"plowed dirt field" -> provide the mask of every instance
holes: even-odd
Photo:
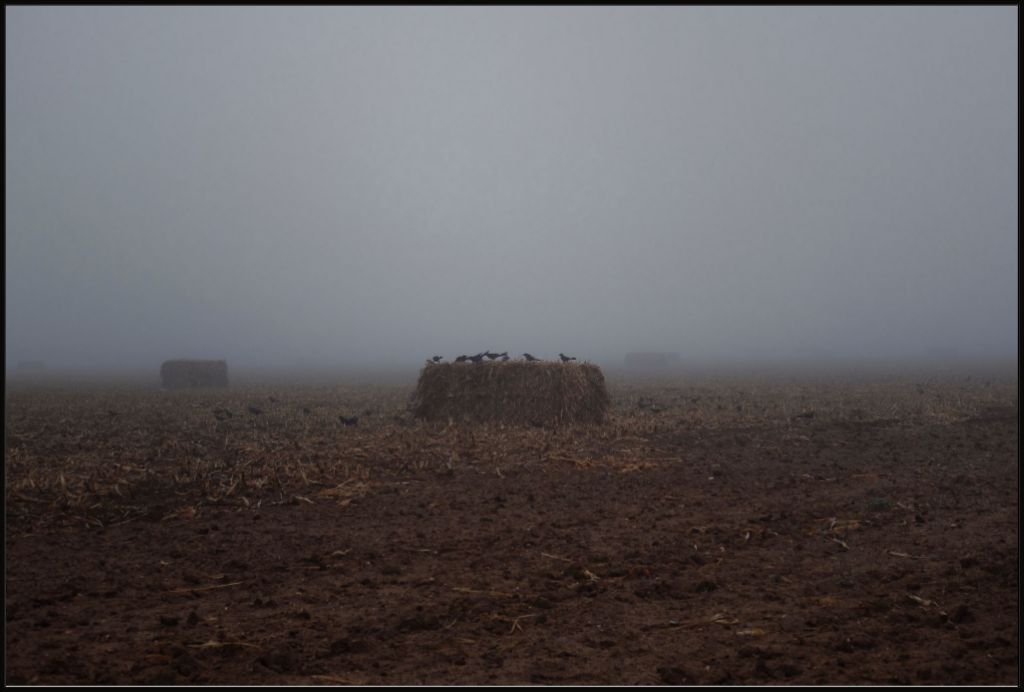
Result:
[[[608,424],[556,430],[421,424],[406,409],[413,384],[239,385],[226,390],[164,392],[149,384],[18,385],[8,387],[5,427],[5,682],[39,684],[1014,684],[1019,682],[1019,414],[1016,377],[1004,381],[958,378],[654,381],[608,380],[615,406]]]

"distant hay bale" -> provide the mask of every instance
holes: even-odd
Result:
[[[225,360],[168,360],[162,364],[160,372],[163,387],[168,389],[198,387],[226,387],[228,383],[227,365]]]
[[[428,421],[492,422],[519,425],[551,426],[568,423],[600,423],[605,420],[610,402],[603,373],[596,365],[588,364],[537,362],[488,362],[477,364],[429,364],[421,371],[414,398],[414,415]]]
[[[625,355],[625,365],[630,368],[635,369],[662,369],[677,366],[681,360],[677,353],[661,352],[632,352]]]

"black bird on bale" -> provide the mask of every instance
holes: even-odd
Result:
[[[492,353],[488,351],[486,351],[483,355],[490,360],[494,360],[501,356],[503,354],[496,353]]]
[[[470,358],[466,355],[461,355],[454,359],[458,363],[465,362]]]
[[[486,353],[482,352],[468,358],[468,360],[472,361],[473,363],[477,364],[481,363]]]
[[[501,361],[504,362],[509,360],[509,357],[506,351],[505,353],[501,354]]]
[[[431,361],[436,364],[441,362],[439,361],[444,360],[442,356],[434,356],[431,360]]]
[[[535,362],[541,360],[537,358],[528,353],[524,353],[523,356],[528,362]]]
[[[574,357],[570,357],[565,355],[561,353],[558,354],[560,358],[563,363],[567,363],[571,361],[575,361],[577,359]]]

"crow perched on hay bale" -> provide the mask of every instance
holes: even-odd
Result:
[[[493,422],[520,425],[554,425],[570,423],[600,423],[605,420],[610,403],[603,374],[598,366],[591,364],[530,363],[518,361],[484,363],[472,368],[443,364],[424,368],[421,372],[413,400],[413,412],[417,417],[430,421]]]
[[[195,387],[228,387],[228,374],[226,360],[168,360],[161,365],[160,373],[163,387],[169,389]]]

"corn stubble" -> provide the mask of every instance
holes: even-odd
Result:
[[[5,501],[8,521],[19,525],[78,524],[102,526],[140,519],[195,518],[209,505],[252,511],[268,503],[355,503],[375,485],[423,474],[448,474],[467,468],[498,475],[533,464],[567,464],[580,468],[600,466],[629,474],[663,462],[685,462],[685,452],[657,442],[674,431],[763,426],[786,428],[793,439],[824,422],[894,425],[967,419],[1015,397],[1013,389],[945,384],[920,385],[907,381],[880,382],[854,387],[823,384],[789,385],[753,381],[715,384],[613,382],[608,396],[600,370],[589,372],[586,365],[517,364],[532,371],[526,375],[512,364],[428,366],[415,393],[401,386],[240,387],[219,391],[166,392],[139,387],[21,389],[9,392],[5,432]],[[548,418],[528,411],[529,398],[508,385],[505,401],[516,400],[507,416],[483,409],[478,423],[469,412],[482,409],[481,381],[506,376],[524,388],[535,375],[571,393],[564,399],[579,404],[577,416],[558,411]],[[338,417],[359,413],[359,425],[345,426]],[[246,411],[258,403],[260,416]],[[447,403],[464,395],[466,402]]]

